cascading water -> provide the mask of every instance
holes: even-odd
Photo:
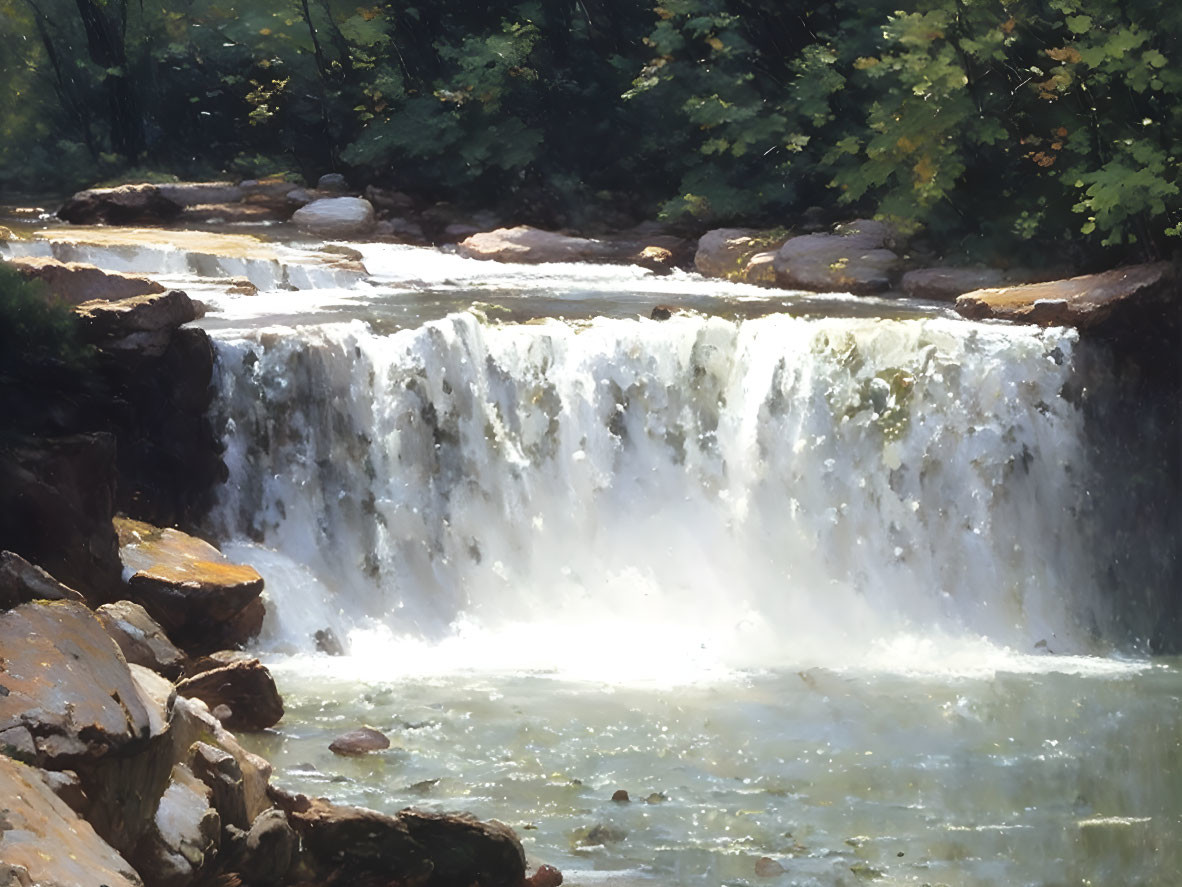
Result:
[[[222,538],[248,535],[312,567],[316,600],[278,607],[268,640],[279,648],[309,647],[314,630],[329,627],[342,636],[375,623],[402,641],[424,641],[453,666],[477,665],[686,676],[697,666],[886,665],[910,641],[947,641],[934,668],[980,659],[979,643],[967,657],[962,646],[980,637],[1022,651],[1088,652],[1104,619],[1093,589],[1087,536],[1076,524],[1086,506],[1080,411],[1064,397],[1075,337],[1066,331],[1018,330],[942,320],[801,319],[778,315],[740,322],[681,315],[665,322],[620,319],[499,325],[464,312],[384,337],[360,322],[262,331],[220,344],[219,419],[225,426],[230,477],[216,519]]]

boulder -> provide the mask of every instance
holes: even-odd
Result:
[[[122,854],[131,850],[149,824],[172,765],[165,716],[161,716],[154,701],[141,690],[141,685],[98,620],[85,606],[71,601],[27,603],[0,615],[0,688],[0,733],[13,752],[42,767],[76,771],[89,802],[90,820],[102,837]],[[23,734],[24,742],[10,740]]]
[[[168,200],[184,208],[213,204],[231,204],[240,202],[247,196],[248,190],[234,183],[226,181],[215,181],[211,182],[181,182],[160,184],[156,186],[158,193]]]
[[[297,855],[299,839],[284,813],[278,809],[272,808],[259,814],[252,823],[245,839],[244,856],[240,866],[244,878],[249,884],[270,885],[286,883],[286,875]]]
[[[32,564],[13,552],[3,551],[0,555],[0,611],[10,609],[21,604],[36,600],[46,600],[50,601],[71,600],[84,603],[84,597],[78,592],[60,583],[44,570]]]
[[[134,351],[139,357],[161,357],[166,352],[178,327],[200,317],[202,313],[195,302],[183,291],[175,290],[170,292],[139,296],[112,301],[89,301],[76,306],[75,313],[81,318],[84,339],[109,351]]]
[[[173,642],[191,653],[205,652],[212,648],[242,643],[248,638],[235,634],[242,626],[234,622],[260,597],[264,581],[252,567],[233,564],[215,548],[204,541],[172,529],[160,529],[142,522],[117,517],[114,523],[118,533],[121,563],[131,575],[127,585],[129,597],[144,608],[164,629]]]
[[[429,241],[422,227],[419,223],[400,217],[395,217],[378,222],[374,230],[374,235],[382,238],[389,239],[395,242],[416,245],[427,245]]]
[[[235,757],[224,749],[199,740],[190,747],[189,770],[211,790],[212,805],[217,811],[223,825],[231,825],[241,829],[250,829],[251,821],[247,814],[245,787],[242,769]]]
[[[333,197],[314,201],[296,210],[291,220],[302,230],[323,238],[346,238],[366,235],[372,231],[376,223],[374,208],[366,199],[354,197]]]
[[[521,263],[574,262],[595,259],[611,258],[617,251],[613,247],[596,240],[568,236],[527,226],[520,226],[513,228],[502,228],[473,235],[460,243],[456,249],[460,255],[474,259]]]
[[[90,189],[75,193],[57,212],[58,217],[73,224],[148,225],[165,224],[175,219],[181,212],[181,205],[163,194],[158,186],[150,184],[134,184],[111,188]]]
[[[1121,321],[1122,317],[1141,312],[1152,313],[1163,307],[1177,312],[1178,282],[1175,268],[1169,261],[1117,268],[1106,272],[1050,282],[981,289],[961,295],[955,302],[956,311],[971,319],[995,319],[1039,324],[1044,326],[1059,325],[1073,326],[1083,331],[1093,331]]]
[[[177,692],[181,695],[202,700],[211,710],[223,705],[229,707],[230,715],[220,719],[230,729],[254,731],[266,729],[279,721],[284,713],[283,703],[270,672],[256,659],[252,658],[205,671],[183,680],[177,686]]]
[[[159,800],[151,827],[141,839],[132,857],[136,869],[152,887],[190,887],[211,871],[220,846],[221,823],[217,811],[210,805],[213,792],[182,763],[173,767],[168,785]]]
[[[908,271],[901,278],[900,287],[907,297],[938,301],[951,302],[961,295],[978,289],[998,286],[1004,281],[1004,274],[999,268],[934,267]]]
[[[423,847],[434,865],[427,887],[479,884],[483,887],[519,887],[525,877],[525,855],[520,842],[511,828],[495,821],[483,822],[467,814],[448,814],[406,809],[397,814],[399,821],[405,824],[411,837]]]
[[[702,276],[740,281],[748,261],[755,253],[777,248],[786,239],[787,234],[769,236],[756,229],[744,228],[721,228],[708,231],[699,239],[694,259],[694,267]]]
[[[776,251],[764,251],[755,253],[747,261],[740,274],[740,279],[747,283],[760,286],[775,286],[776,278],[774,263]]]
[[[898,257],[888,246],[892,240],[891,230],[885,224],[869,220],[859,220],[837,228],[833,234],[815,233],[789,239],[778,250],[773,262],[777,285],[785,288],[824,291],[843,291],[859,294],[880,292],[890,288],[892,275],[898,264]]]
[[[125,859],[99,837],[92,826],[80,817],[50,789],[34,769],[0,755],[0,883],[36,885],[40,887],[142,887],[142,881]]]
[[[117,535],[110,522],[114,511],[116,479],[115,440],[109,433],[38,439],[35,445],[0,448],[0,548],[10,550],[50,572],[55,578],[84,594],[93,605],[113,599],[122,584]]]
[[[317,190],[338,193],[346,193],[349,189],[345,176],[339,173],[328,173],[319,177],[316,186]]]
[[[364,755],[372,751],[382,750],[390,747],[390,742],[387,736],[377,730],[367,727],[363,727],[343,734],[330,743],[329,748],[333,753],[344,756]]]
[[[8,228],[4,226],[0,226],[0,243],[16,240],[15,234]]]
[[[186,655],[172,644],[162,628],[139,604],[125,600],[100,606],[95,613],[106,631],[116,642],[128,662],[146,667],[172,680],[179,678],[186,661]]]
[[[658,274],[666,274],[671,272],[673,268],[673,253],[667,248],[656,246],[647,246],[630,259],[632,263]]]
[[[161,284],[142,276],[106,271],[90,264],[73,262],[62,262],[54,258],[36,257],[18,257],[10,260],[9,265],[25,278],[40,280],[54,299],[75,306],[92,300],[111,301],[165,292]]]
[[[411,837],[407,824],[402,819],[362,808],[336,805],[324,799],[311,800],[302,795],[292,795],[272,790],[272,796],[287,815],[289,822],[302,843],[302,863],[316,875],[315,883],[327,882],[340,884],[369,883],[368,877],[381,876],[387,882],[426,885],[434,869],[434,863],[421,843]],[[451,881],[449,885],[470,885],[473,881]]]

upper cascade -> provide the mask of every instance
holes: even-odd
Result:
[[[223,432],[230,477],[213,519],[222,538],[255,539],[296,563],[308,599],[276,606],[267,637],[278,650],[310,649],[318,629],[358,641],[366,626],[409,643],[447,646],[461,662],[552,669],[585,657],[709,662],[741,668],[849,663],[888,652],[900,638],[980,640],[1022,651],[1089,652],[1105,617],[1094,589],[1087,533],[1081,410],[1065,396],[1077,334],[1060,329],[1008,328],[943,319],[897,320],[771,316],[739,322],[685,315],[662,321],[601,318],[583,323],[494,324],[466,312],[382,336],[361,321],[227,333],[219,341],[216,420]]]

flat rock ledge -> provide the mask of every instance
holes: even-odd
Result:
[[[1118,313],[1178,302],[1178,275],[1170,261],[1117,268],[1106,272],[1041,283],[980,289],[959,296],[955,303],[956,310],[969,319],[994,319],[1050,326],[1073,326],[1083,331],[1096,330],[1112,321]]]
[[[91,264],[75,262],[65,262],[49,257],[22,256],[10,259],[9,263],[23,278],[40,280],[54,298],[67,304],[76,305],[93,300],[110,301],[165,292],[164,286],[143,276],[103,270]]]

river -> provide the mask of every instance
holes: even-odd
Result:
[[[316,262],[317,244],[283,244],[258,254],[79,238],[23,248],[154,275],[204,301],[217,352],[215,422],[230,473],[208,525],[226,552],[264,573],[269,613],[257,650],[276,675],[289,707],[283,723],[248,742],[275,763],[278,784],[386,811],[414,805],[500,819],[517,829],[531,858],[560,866],[573,885],[1177,885],[1182,865],[1182,670],[1177,659],[1146,654],[1146,615],[1123,599],[1108,567],[1107,477],[1094,462],[1081,396],[1094,372],[1074,331],[966,322],[938,304],[776,292],[624,267],[491,265],[417,247],[344,244],[366,272]],[[390,735],[391,749],[359,759],[336,758],[326,747],[337,734],[365,723]],[[229,293],[226,277],[249,277],[258,294]],[[335,637],[345,655],[319,652],[315,635]],[[665,321],[648,319],[655,304],[686,308]]]

